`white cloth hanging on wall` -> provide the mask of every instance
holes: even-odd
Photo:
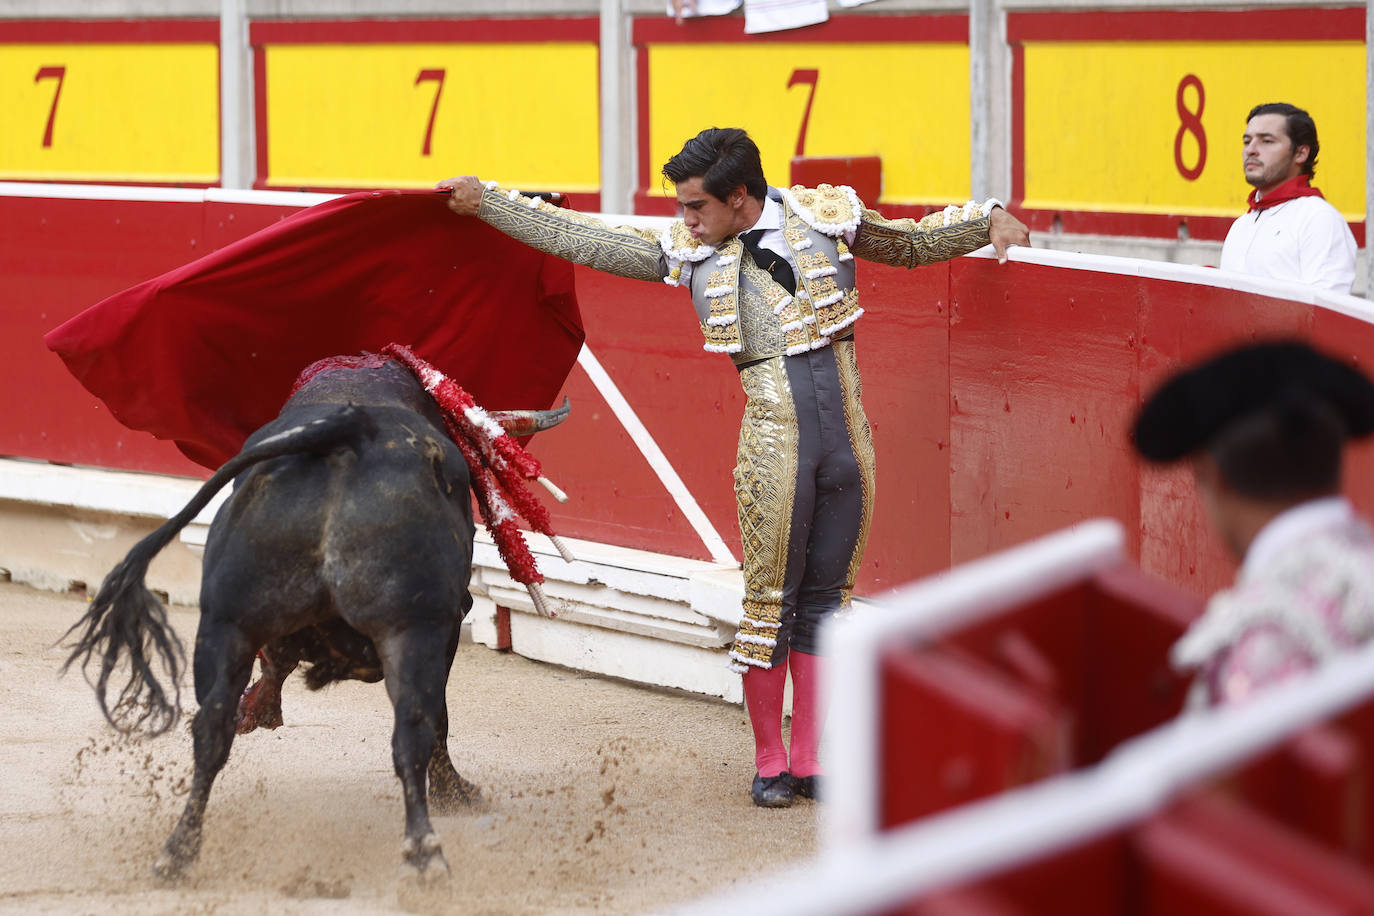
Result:
[[[758,33],[804,27],[826,21],[828,17],[826,0],[745,0],[745,33]]]
[[[692,17],[724,15],[732,12],[740,7],[741,0],[667,0],[666,7],[668,16],[679,19]]]

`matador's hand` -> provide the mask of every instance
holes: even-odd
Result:
[[[450,188],[451,192],[448,202],[448,207],[457,214],[467,216],[477,216],[485,185],[474,176],[461,176],[439,182],[435,187],[439,189]]]
[[[1028,227],[1001,207],[995,207],[989,215],[989,237],[998,259],[999,263],[1007,263],[1007,249],[1013,245],[1030,246],[1029,232]]]

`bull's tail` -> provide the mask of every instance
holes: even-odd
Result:
[[[223,486],[248,467],[268,459],[306,452],[326,453],[343,445],[353,445],[376,434],[376,426],[366,413],[350,405],[332,414],[270,437],[233,457],[211,476],[179,513],[141,540],[107,576],[86,614],[65,633],[64,640],[80,630],[62,672],[79,660],[85,672],[95,656],[99,658],[99,673],[93,685],[101,710],[112,726],[123,732],[145,731],[156,736],[172,727],[180,713],[179,682],[185,658],[182,645],[171,628],[161,602],[145,587],[144,580],[150,562],[210,501]],[[109,682],[122,657],[128,657],[129,675],[112,707],[108,700]],[[158,682],[153,663],[159,662],[171,681],[171,699]]]

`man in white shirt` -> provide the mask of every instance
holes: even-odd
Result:
[[[1135,445],[1144,458],[1161,463],[1191,460],[1202,500],[1214,528],[1241,565],[1233,587],[1219,591],[1170,652],[1176,669],[1197,674],[1189,700],[1192,707],[1237,703],[1272,684],[1303,674],[1335,655],[1374,639],[1374,532],[1340,493],[1344,442],[1374,432],[1374,386],[1362,373],[1299,342],[1278,342],[1248,346],[1220,356],[1174,377],[1145,403],[1135,428]]]
[[[1348,295],[1355,278],[1356,242],[1344,218],[1310,182],[1314,173],[1319,147],[1315,125],[1308,112],[1287,103],[1270,103],[1257,106],[1248,115],[1243,151],[1243,164],[1246,181],[1255,188],[1248,197],[1249,211],[1234,222],[1222,248],[1220,269],[1305,283]]]

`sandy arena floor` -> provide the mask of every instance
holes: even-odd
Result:
[[[210,799],[201,857],[182,886],[160,888],[149,867],[180,811],[191,770],[188,716],[170,733],[156,740],[122,741],[104,721],[80,671],[57,675],[65,654],[53,644],[84,610],[84,600],[0,583],[0,708],[3,714],[0,766],[0,913],[99,914],[358,914],[399,911],[397,871],[404,813],[390,754],[391,712],[381,685],[348,683],[310,694],[297,674],[286,684],[283,728],[239,737]],[[469,915],[639,913],[753,877],[760,861],[789,862],[812,854],[818,809],[811,801],[777,812],[753,808],[747,795],[753,747],[743,709],[721,702],[625,685],[464,644],[450,677],[451,751],[459,771],[482,786],[486,809],[433,818],[452,871],[450,895],[421,908]],[[196,622],[195,610],[174,607],[171,618],[189,649]],[[188,680],[182,694],[188,713],[195,708]]]

